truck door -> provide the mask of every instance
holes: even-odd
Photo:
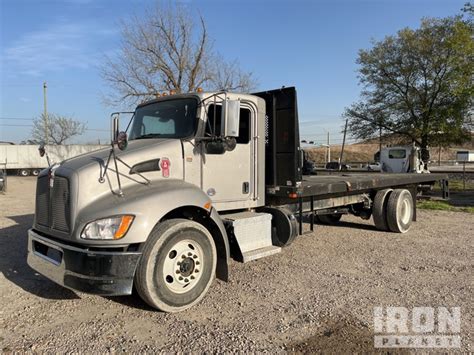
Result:
[[[254,150],[254,142],[252,138],[255,132],[256,110],[253,105],[241,101],[239,131],[236,147],[233,151],[227,151],[221,155],[205,154],[203,148],[202,161],[202,189],[209,196],[213,202],[217,204],[217,208],[221,210],[246,207],[245,201],[253,199],[255,191],[254,166],[253,162]],[[216,118],[215,127],[215,132],[220,132],[221,124],[221,105],[212,103],[207,108],[206,135],[210,135],[214,128],[214,117]]]

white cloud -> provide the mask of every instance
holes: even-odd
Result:
[[[7,65],[13,68],[18,72],[29,75],[38,76],[48,72],[62,71],[68,69],[86,69],[96,64],[99,57],[102,51],[97,44],[103,39],[112,35],[115,31],[105,28],[85,23],[73,23],[61,21],[44,29],[38,31],[25,34],[4,50],[3,55]]]

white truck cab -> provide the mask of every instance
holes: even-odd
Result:
[[[419,173],[426,172],[424,163],[421,159],[421,153],[420,148],[414,146],[396,146],[383,148],[380,154],[380,159],[381,169],[383,172],[394,173]]]

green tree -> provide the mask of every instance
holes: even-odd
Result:
[[[374,42],[371,49],[359,51],[357,62],[360,66],[359,71],[359,79],[362,86],[361,100],[345,110],[345,115],[349,120],[350,135],[361,139],[372,138],[380,134],[396,134],[408,137],[417,142],[425,153],[428,146],[440,143],[444,145],[463,142],[470,139],[470,131],[473,125],[472,120],[474,57],[473,28],[471,18],[465,19],[459,16],[439,19],[427,18],[422,20],[420,28],[414,30],[409,28],[402,29],[395,35],[385,37],[382,41]]]

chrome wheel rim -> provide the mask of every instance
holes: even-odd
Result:
[[[411,214],[411,205],[409,200],[408,199],[404,199],[402,202],[401,207],[401,211],[400,215],[401,217],[400,219],[402,223],[406,225],[407,224],[410,222]]]
[[[189,291],[195,287],[198,284],[201,277],[204,264],[203,255],[204,257],[203,249],[196,241],[190,240],[183,240],[178,242],[168,249],[164,262],[163,267],[162,277],[164,285],[172,292],[181,294]]]

